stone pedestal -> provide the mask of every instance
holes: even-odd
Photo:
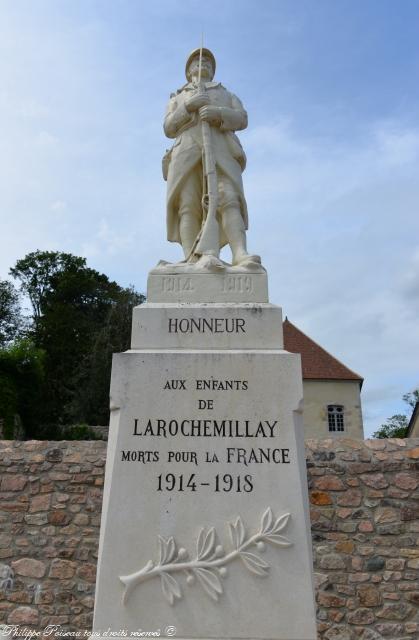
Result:
[[[134,637],[143,633],[185,639],[316,640],[315,615],[311,573],[312,569],[301,410],[302,388],[300,356],[283,351],[281,309],[267,303],[178,303],[165,300],[138,306],[133,313],[132,350],[114,356],[111,389],[111,418],[101,532],[94,629],[99,637]]]
[[[229,267],[218,273],[200,272],[186,264],[181,271],[175,268],[167,267],[153,270],[149,273],[147,289],[148,293],[147,298],[149,302],[193,303],[200,302],[204,303],[213,302],[237,303],[244,302],[268,303],[268,281],[265,270],[255,273],[242,270],[238,267]]]

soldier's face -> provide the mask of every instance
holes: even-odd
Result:
[[[212,79],[214,75],[214,72],[212,64],[211,59],[203,54],[202,58],[201,73],[201,78],[207,78]],[[197,77],[199,74],[199,58],[197,55],[191,62],[188,69],[189,75],[192,77]]]

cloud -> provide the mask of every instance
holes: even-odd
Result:
[[[337,138],[311,137],[299,129],[290,117],[281,117],[271,124],[255,128],[242,138],[249,158],[249,168],[245,175],[245,187],[249,205],[251,228],[249,239],[253,251],[264,249],[263,258],[269,274],[271,300],[282,305],[292,321],[350,367],[365,377],[365,424],[367,434],[376,429],[383,412],[399,405],[403,394],[413,383],[419,349],[419,333],[417,329],[417,312],[419,297],[419,255],[417,241],[419,234],[419,187],[417,180],[419,165],[419,130],[395,121],[377,121],[365,126],[363,136]]]
[[[407,300],[411,303],[414,308],[416,314],[419,310],[419,245],[413,251],[405,271],[401,276],[400,282],[401,292],[405,295]]]
[[[59,142],[59,138],[47,131],[40,131],[36,136],[36,142],[41,148],[50,149],[56,147]]]
[[[404,170],[415,167],[419,157],[419,130],[407,128],[393,122],[374,122],[365,128],[363,138],[352,141],[346,136],[340,138],[311,138],[298,130],[289,116],[278,120],[274,124],[255,127],[245,137],[245,147],[251,160],[248,169],[250,193],[265,200],[274,196],[284,199],[298,195],[302,199],[298,204],[301,211],[317,209],[357,189],[362,189],[392,175],[390,171],[398,168]]]
[[[128,233],[115,230],[115,225],[111,225],[104,217],[99,221],[99,227],[93,238],[82,245],[82,254],[89,259],[93,259],[104,254],[107,256],[120,256],[124,253],[129,253],[136,241],[135,235]]]
[[[292,321],[346,364],[364,376],[366,430],[376,427],[377,416],[394,413],[402,395],[417,380],[419,272],[419,185],[419,129],[409,124],[409,111],[416,109],[414,81],[405,88],[405,95],[395,98],[394,85],[415,77],[412,53],[386,58],[385,84],[373,84],[379,70],[368,55],[380,60],[387,51],[385,39],[370,41],[370,26],[376,24],[376,11],[365,16],[365,23],[351,21],[352,9],[335,15],[329,5],[312,21],[310,11],[270,1],[256,12],[253,3],[245,1],[239,14],[233,5],[217,3],[220,11],[208,10],[208,44],[216,50],[221,79],[251,104],[249,129],[239,134],[249,159],[244,181],[250,216],[249,250],[261,254],[268,271],[271,302],[281,304]],[[123,284],[133,283],[144,292],[148,270],[162,258],[175,262],[183,257],[179,246],[165,242],[165,184],[161,179],[160,160],[168,143],[162,134],[161,122],[168,93],[183,82],[183,59],[201,29],[190,3],[175,0],[169,3],[124,3],[120,6],[74,3],[58,10],[53,2],[43,3],[42,8],[9,3],[0,26],[0,140],[0,212],[3,241],[0,256],[0,272],[5,274],[18,258],[40,247],[86,255],[90,265]],[[336,48],[336,25],[347,26],[344,45]],[[263,32],[264,38],[260,48],[249,47],[247,43]],[[362,38],[367,50],[354,56],[354,45]],[[226,10],[238,26],[233,31],[225,20]],[[403,22],[403,42],[408,38]]]
[[[380,164],[389,167],[400,167],[404,168],[417,162],[419,158],[419,130],[403,129],[396,121],[385,121],[377,124],[374,132]]]
[[[50,206],[51,211],[58,212],[63,212],[67,210],[67,203],[61,200],[57,200],[53,202],[52,202]]]

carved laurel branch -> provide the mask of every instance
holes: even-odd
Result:
[[[173,537],[166,539],[159,535],[159,561],[157,565],[151,560],[140,570],[129,575],[119,577],[125,588],[122,599],[123,605],[127,602],[134,588],[152,577],[160,576],[163,594],[172,606],[177,599],[182,599],[182,591],[178,581],[171,573],[182,571],[186,574],[186,583],[192,584],[197,580],[209,597],[216,601],[223,592],[223,586],[220,579],[227,575],[226,565],[237,558],[241,559],[248,570],[261,577],[267,576],[270,566],[262,558],[246,549],[254,545],[260,553],[266,549],[265,541],[281,547],[290,547],[292,542],[280,534],[286,527],[291,516],[287,513],[275,519],[270,507],[262,514],[259,532],[247,538],[245,527],[240,516],[233,523],[229,523],[230,536],[233,548],[229,553],[225,552],[223,546],[216,543],[216,532],[214,526],[206,531],[202,528],[199,533],[196,546],[196,557],[190,561],[187,549],[177,547]]]

